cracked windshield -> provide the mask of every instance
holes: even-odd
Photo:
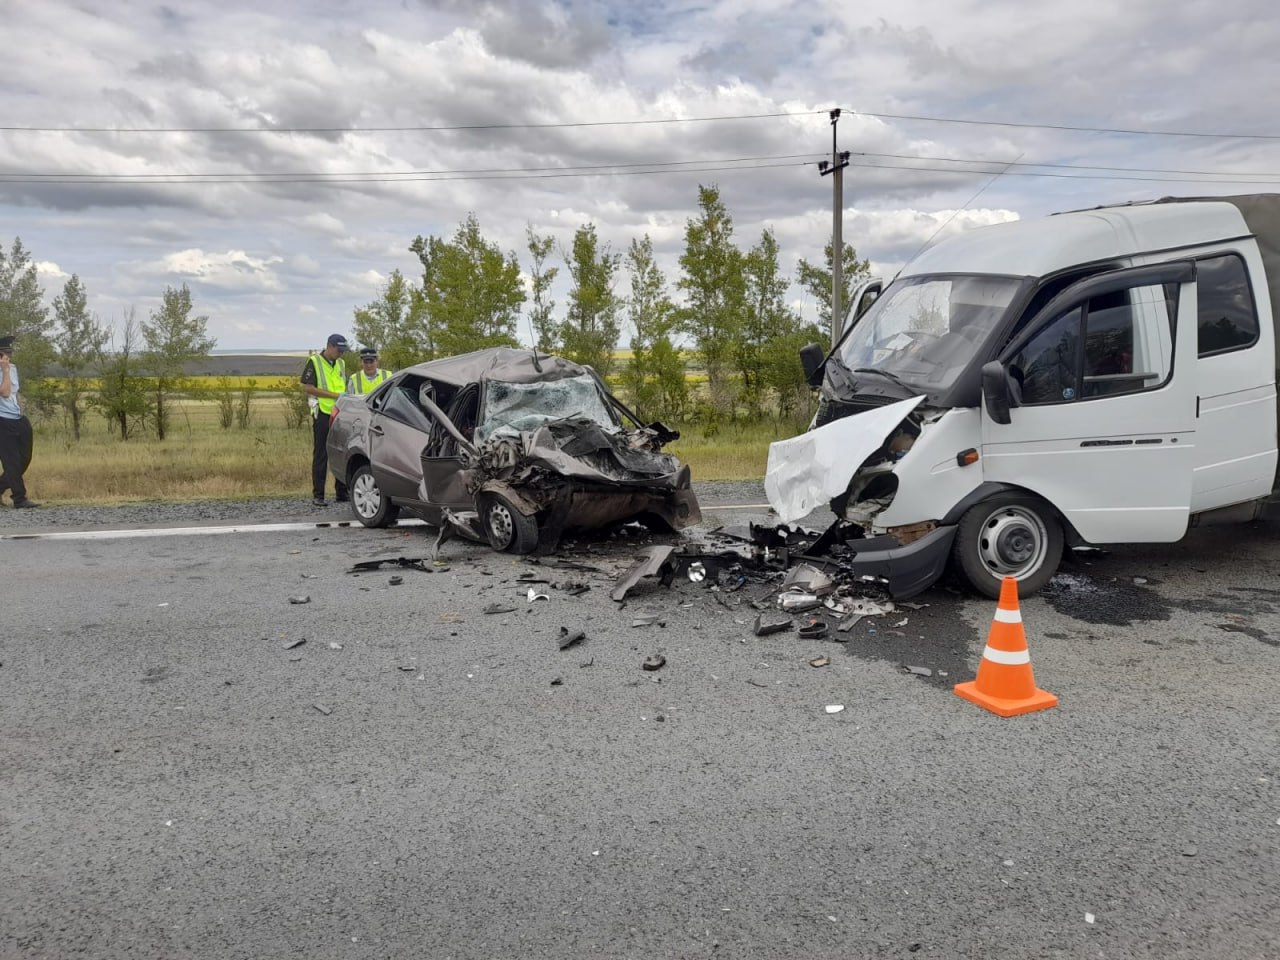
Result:
[[[621,427],[593,378],[587,375],[562,379],[523,384],[491,381],[487,387],[484,422],[476,429],[476,443],[498,434],[527,432],[552,421],[575,417],[584,417],[594,421],[611,432]]]
[[[935,392],[950,386],[1003,315],[1019,288],[1018,281],[1008,277],[914,277],[894,282],[859,321],[839,351],[840,361],[851,371],[871,368]]]

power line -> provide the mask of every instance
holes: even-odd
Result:
[[[1144,168],[1044,162],[1013,162],[1012,167],[1113,171],[1144,173],[1161,173],[1212,176],[1232,175],[1246,177],[1280,177],[1278,172],[1259,173],[1217,170],[1211,171],[1162,168]],[[960,158],[924,155],[908,155],[853,151],[854,156],[877,157],[894,159],[923,160],[952,163],[987,164],[997,166],[1005,166],[1009,161],[998,159],[976,158]]]
[[[1189,179],[1174,177],[1153,177],[1058,173],[1009,170],[1003,175],[1008,176],[1110,181],[1185,183],[1195,183],[1217,185],[1271,185],[1280,184],[1280,178],[1267,180],[1259,179],[1235,179],[1219,176],[1215,179]],[[959,170],[953,167],[935,167],[901,164],[885,164],[851,161],[852,165],[867,168],[891,169],[909,171],[933,172],[966,176],[975,176],[993,172],[980,170]]]
[[[827,114],[826,110],[809,111],[785,111],[772,113],[620,120],[534,123],[346,127],[76,127],[0,126],[0,132],[39,133],[210,134],[344,134],[467,131],[532,129],[555,129],[713,122],[811,116],[817,114]]]
[[[883,113],[860,111],[854,108],[846,108],[850,113],[882,119],[917,121],[937,123],[1002,127],[1143,136],[1191,137],[1217,139],[1280,140],[1280,134],[1219,133],[1198,131],[1177,131],[1125,128],[1116,128],[1008,121],[983,120]]]
[[[767,161],[796,160],[812,162],[820,155],[811,153],[795,155],[778,155],[674,161],[657,161],[542,167],[423,170],[397,171],[337,171],[330,173],[319,171],[276,172],[232,171],[220,173],[150,173],[128,174],[106,173],[41,173],[25,171],[0,171],[0,178],[8,176],[55,180],[71,178],[91,178],[109,180],[137,180],[144,181],[159,178],[171,179],[175,182],[213,178],[263,179],[268,182],[273,178],[310,178],[317,179],[335,177],[360,178],[370,177],[389,178],[403,178],[473,174],[525,173],[593,171],[632,168],[665,167],[705,164],[734,164]]]

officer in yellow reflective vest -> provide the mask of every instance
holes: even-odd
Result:
[[[345,366],[342,359],[349,346],[344,336],[335,333],[329,337],[323,351],[310,357],[301,375],[302,388],[310,399],[313,422],[313,458],[312,467],[313,505],[320,507],[326,506],[324,497],[328,468],[326,447],[330,424],[330,418],[337,398],[343,394],[346,384]],[[335,478],[335,500],[342,502],[348,500],[347,486],[342,478]]]
[[[377,365],[378,355],[376,349],[369,347],[360,349],[361,368],[348,379],[346,391],[349,394],[363,395],[371,392],[391,376],[390,372],[380,369]]]

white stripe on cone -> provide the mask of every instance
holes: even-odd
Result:
[[[984,648],[983,658],[992,662],[1005,665],[1021,665],[1030,663],[1029,649],[1018,651],[1007,651],[994,648],[989,645]]]
[[[997,608],[994,618],[994,622],[1005,623],[1022,623],[1020,610],[1009,610],[1002,608]]]

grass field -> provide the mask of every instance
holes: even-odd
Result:
[[[180,399],[175,403],[169,437],[162,442],[148,436],[123,442],[109,433],[104,419],[95,413],[86,414],[80,442],[75,441],[60,418],[36,422],[34,458],[26,477],[31,498],[57,503],[104,504],[160,500],[237,499],[310,496],[311,435],[308,424],[293,430],[286,428],[285,401],[281,395],[255,393],[248,429],[221,429],[215,400]],[[795,427],[758,423],[723,427],[715,437],[704,437],[698,426],[682,428],[682,438],[667,448],[690,464],[695,480],[747,480],[763,478],[769,442],[795,434]]]

